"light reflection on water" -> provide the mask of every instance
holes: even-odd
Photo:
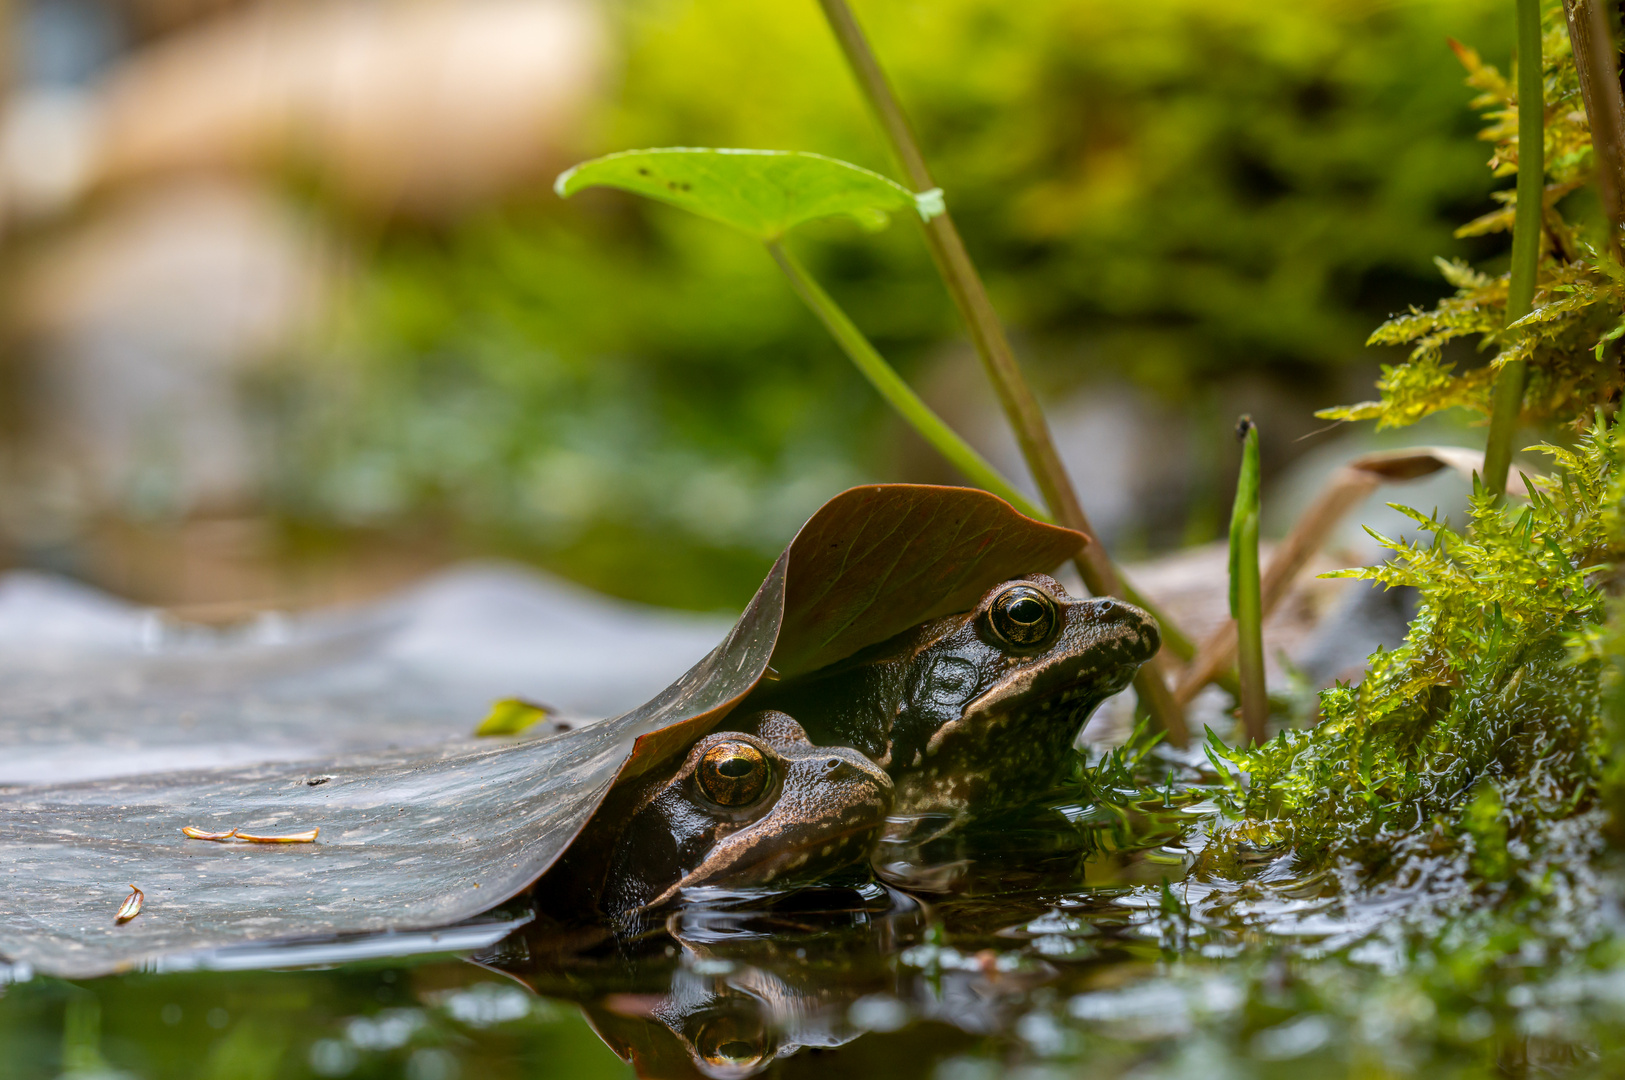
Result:
[[[1462,880],[1444,863],[1356,894],[1338,867],[1311,867],[1265,825],[1227,821],[1206,787],[1192,781],[1157,793],[1115,792],[1108,802],[1065,801],[979,837],[923,834],[889,854],[934,892],[867,884],[770,898],[709,893],[639,932],[614,937],[510,909],[429,940],[422,935],[373,936],[192,957],[156,971],[73,985],[16,973],[0,1000],[0,1080],[123,1075],[150,1078],[401,1076],[412,1080],[554,1076],[746,1077],[759,1075],[966,1078],[995,1075],[1120,1077],[1348,1075],[1608,1075],[1610,1038],[1625,1010],[1625,984],[1617,973],[1575,971],[1445,1010],[1403,978],[1404,946],[1392,928],[1425,908],[1459,901]]]

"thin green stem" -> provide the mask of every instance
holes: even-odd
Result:
[[[1266,741],[1266,722],[1269,708],[1264,670],[1262,595],[1258,548],[1260,469],[1257,426],[1245,415],[1236,429],[1243,442],[1243,453],[1230,530],[1230,608],[1238,630],[1237,651],[1242,719],[1247,737],[1256,746]]]
[[[948,210],[924,222],[925,237],[934,262],[964,321],[1036,483],[1058,521],[1090,536],[1093,541],[1079,560],[1079,569],[1091,593],[1122,595],[1118,572],[1111,564],[1078,500],[1052,439],[1044,414],[1019,368],[1000,321]],[[846,0],[818,0],[828,22],[903,171],[915,191],[927,191],[936,187],[908,120],[886,76]]]
[[[1045,501],[1061,524],[1086,534],[1092,540],[1073,561],[1090,593],[1128,598],[1121,578],[1085,513],[1056,448],[1045,417],[1016,360],[1002,324],[949,212],[944,211],[923,224],[929,251],[969,333],[1033,477]],[[846,0],[819,0],[822,10],[909,183],[920,193],[936,187],[903,109]],[[1155,658],[1136,675],[1135,689],[1171,742],[1184,746],[1189,731],[1161,672],[1160,658]],[[1189,638],[1164,619],[1165,640],[1189,643]]]
[[[1053,520],[1044,510],[1025,497],[987,461],[944,422],[891,367],[845,313],[779,241],[769,241],[766,247],[800,296],[824,324],[844,352],[887,402],[930,444],[972,483],[994,493],[1028,516],[1045,521]]]
[[[1618,59],[1605,0],[1563,0],[1573,56],[1592,139],[1594,154],[1594,177],[1601,203],[1610,223],[1608,249],[1616,261],[1625,262],[1621,247],[1621,232],[1625,227],[1625,98],[1619,80]]]
[[[1506,318],[1508,325],[1527,315],[1532,307],[1540,249],[1544,195],[1544,126],[1543,73],[1539,0],[1516,0],[1517,28],[1518,155],[1517,194]],[[1503,497],[1510,468],[1513,439],[1517,428],[1527,377],[1527,363],[1521,359],[1504,364],[1494,384],[1490,426],[1487,439],[1483,478],[1484,489],[1498,498]]]

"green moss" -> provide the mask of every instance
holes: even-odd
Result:
[[[1601,675],[1610,662],[1602,628],[1609,608],[1600,575],[1621,542],[1615,521],[1622,492],[1616,429],[1599,420],[1573,450],[1542,446],[1558,467],[1553,477],[1534,481],[1527,506],[1497,506],[1481,495],[1474,500],[1470,528],[1458,532],[1444,522],[1410,512],[1428,541],[1384,541],[1393,558],[1380,566],[1343,573],[1391,586],[1410,585],[1419,592],[1418,611],[1403,646],[1374,656],[1362,682],[1321,694],[1322,721],[1314,729],[1288,731],[1253,752],[1214,749],[1251,779],[1226,797],[1239,817],[1288,822],[1300,856],[1322,865],[1352,857],[1370,882],[1402,874],[1406,857],[1463,856],[1482,883],[1537,890],[1538,851],[1552,827],[1594,808],[1609,760]]]
[[[1403,646],[1374,656],[1362,681],[1322,692],[1319,726],[1284,733],[1254,753],[1232,751],[1213,740],[1210,751],[1250,777],[1226,796],[1232,812],[1245,820],[1279,820],[1292,830],[1300,855],[1318,865],[1347,867],[1356,889],[1424,875],[1442,860],[1457,866],[1486,919],[1553,896],[1552,876],[1586,875],[1599,849],[1566,835],[1585,821],[1593,838],[1606,806],[1625,807],[1618,753],[1625,688],[1625,615],[1616,599],[1614,564],[1625,544],[1619,429],[1605,416],[1617,398],[1622,370],[1611,353],[1625,326],[1625,271],[1597,253],[1565,218],[1561,201],[1589,181],[1593,155],[1559,3],[1546,3],[1547,225],[1535,310],[1513,328],[1502,329],[1507,280],[1452,260],[1437,264],[1457,293],[1428,311],[1413,309],[1384,323],[1371,341],[1413,345],[1409,361],[1383,369],[1380,400],[1323,414],[1400,426],[1451,406],[1487,413],[1494,368],[1511,359],[1528,359],[1532,376],[1524,416],[1576,430],[1573,448],[1543,445],[1552,473],[1528,482],[1527,504],[1477,494],[1461,527],[1399,507],[1414,520],[1422,540],[1380,540],[1392,553],[1387,563],[1341,574],[1418,590],[1419,606]],[[1506,80],[1468,48],[1456,47],[1491,122],[1482,137],[1496,145],[1491,166],[1500,177],[1517,171],[1516,106]],[[1449,342],[1474,337],[1495,355],[1490,365],[1458,373],[1444,354]],[[1463,236],[1506,230],[1511,222],[1511,192],[1501,208],[1461,229]],[[1575,865],[1551,858],[1560,849]]]

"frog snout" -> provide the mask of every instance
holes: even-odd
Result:
[[[877,794],[889,794],[892,785],[890,778],[883,770],[855,751],[847,751],[840,753],[824,753],[806,762],[809,772],[818,784],[859,784],[877,789]]]
[[[1114,622],[1131,621],[1137,618],[1143,619],[1144,615],[1140,610],[1122,601],[1109,597],[1104,597],[1090,601],[1096,619],[1103,622]]]
[[[1106,597],[1090,601],[1093,619],[1097,624],[1117,630],[1133,631],[1138,647],[1135,652],[1143,651],[1145,656],[1154,656],[1161,647],[1160,632],[1156,620],[1141,608],[1118,599]]]

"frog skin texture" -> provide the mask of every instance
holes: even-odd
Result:
[[[1098,704],[1127,686],[1139,666],[1158,652],[1160,636],[1154,619],[1141,609],[1116,599],[1075,599],[1051,576],[1033,575],[994,586],[970,611],[925,622],[834,665],[784,683],[762,683],[746,707],[778,709],[796,718],[816,745],[854,747],[888,772],[895,786],[894,817],[942,815],[958,821],[1018,806],[1055,786],[1071,763],[1070,745]]]
[[[886,773],[857,751],[844,747],[815,747],[795,720],[781,713],[763,712],[730,716],[727,729],[707,735],[670,766],[613,791],[566,858],[572,878],[589,883],[598,911],[607,914],[639,912],[663,906],[688,889],[787,889],[814,882],[844,868],[864,864],[886,821],[893,789]]]

